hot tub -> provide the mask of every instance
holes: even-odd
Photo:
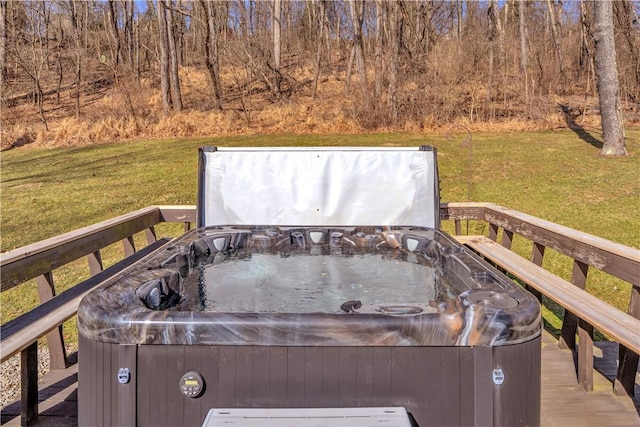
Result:
[[[419,426],[498,425],[538,425],[540,421],[540,305],[532,295],[469,252],[440,230],[426,227],[356,227],[231,226],[201,227],[184,234],[83,299],[78,314],[80,350],[79,371],[79,425],[200,426],[211,408],[260,408],[405,407]]]

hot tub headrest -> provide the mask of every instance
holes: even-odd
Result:
[[[154,310],[163,310],[168,307],[174,305],[180,297],[178,293],[171,286],[163,276],[162,278],[149,281],[143,284],[136,289],[136,295],[140,298],[147,308]],[[171,274],[168,281],[177,281],[178,279],[177,274]]]

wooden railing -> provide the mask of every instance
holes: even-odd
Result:
[[[619,355],[618,373],[614,385],[614,393],[619,394],[627,393],[633,396],[640,344],[640,250],[626,246],[490,203],[450,203],[442,206],[441,219],[455,221],[455,235],[462,235],[462,223],[466,220],[482,221],[487,227],[486,239],[459,239],[489,259],[504,271],[525,282],[529,289],[541,299],[541,293],[563,306],[565,313],[563,317],[559,345],[577,352],[577,371],[579,384],[587,391],[593,390],[593,347],[594,325],[598,325],[603,334],[620,338]],[[587,275],[590,268],[595,268],[631,284],[631,294],[628,306],[628,315],[587,293],[585,289]],[[547,248],[556,251],[572,260],[571,286],[563,286],[568,282],[542,269],[544,255]],[[529,259],[513,258],[513,253],[503,251],[511,248],[516,235],[530,242],[532,247]],[[483,240],[498,241],[503,250],[491,249],[491,245],[482,244]],[[501,262],[507,256],[516,262]],[[582,313],[581,317],[575,316],[576,312]]]
[[[39,306],[15,319],[2,325],[0,356],[2,363],[19,351],[21,355],[21,425],[31,425],[38,417],[38,390],[37,385],[38,373],[37,340],[46,335],[51,369],[65,369],[68,363],[62,331],[62,324],[75,315],[81,298],[93,288],[112,277],[161,244],[156,237],[155,226],[162,222],[182,222],[187,230],[195,220],[195,206],[152,206],[4,253],[0,254],[1,284],[2,292],[35,278],[40,299]],[[90,278],[57,295],[53,275],[54,270],[83,257],[87,257]],[[105,270],[103,266],[101,250],[119,241],[123,244],[123,260]],[[134,235],[142,232],[146,234],[147,246],[136,252]]]
[[[97,280],[81,282],[77,288],[84,292],[116,274],[116,270],[104,271],[102,263],[101,250],[118,241],[122,241],[124,262],[136,253],[133,235],[144,232],[149,245],[157,241],[155,227],[162,222],[182,222],[186,231],[195,221],[195,206],[152,206],[5,253],[0,254],[1,290],[6,290],[35,278],[38,286],[41,304],[49,306],[46,317],[36,309],[22,316],[19,323],[30,324],[31,334],[19,334],[22,338],[10,346],[0,345],[1,360],[4,361],[18,352],[22,352],[22,397],[23,423],[27,424],[37,418],[37,360],[37,340],[46,335],[53,369],[66,368],[67,362],[61,328],[62,323],[76,314],[79,301],[83,293],[65,299],[59,298],[73,290],[67,291],[57,296],[52,271],[81,257],[86,257],[90,273]],[[614,328],[626,327],[633,341],[637,335],[640,344],[640,251],[521,213],[488,203],[450,203],[441,205],[441,219],[454,221],[456,235],[462,235],[462,222],[466,220],[480,221],[486,225],[488,239],[495,241],[501,236],[500,245],[509,250],[516,234],[532,242],[532,252],[528,263],[541,270],[545,248],[550,248],[573,259],[572,282],[578,293],[584,293],[588,268],[595,268],[630,283],[632,290],[629,306],[629,315],[617,313],[612,317],[628,316]],[[589,391],[593,372],[593,324],[600,325],[601,332],[613,337],[622,336],[606,321],[599,321],[600,317],[610,319],[606,314],[620,311],[604,303],[596,309],[587,311],[577,305],[580,299],[562,289],[549,292],[548,287],[527,283],[537,295],[545,292],[565,308],[560,344],[578,352],[578,382]],[[615,393],[632,393],[638,361],[637,347],[632,351],[621,345],[618,376],[614,384]],[[578,319],[572,312],[587,313]],[[498,266],[510,273],[508,264]],[[33,406],[34,384],[36,397],[35,410]],[[526,276],[513,275],[526,282]],[[537,279],[544,281],[544,275],[537,274]],[[12,325],[4,324],[3,333]],[[62,303],[54,305],[57,297]],[[576,346],[576,333],[579,338]]]
[[[157,240],[155,226],[162,222],[182,222],[187,229],[195,219],[195,208],[191,206],[151,206],[39,242],[0,254],[1,290],[3,292],[28,280],[35,278],[41,303],[51,300],[56,294],[55,284],[53,278],[53,270],[86,256],[91,277],[103,271],[101,250],[114,243],[121,241],[123,246],[123,258],[133,255],[136,251],[133,235],[142,232],[146,234],[147,243],[151,244]],[[53,369],[66,367],[66,361],[61,333],[55,331],[46,338],[51,356],[51,365]],[[2,362],[11,356],[1,347]]]

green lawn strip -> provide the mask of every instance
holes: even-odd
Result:
[[[469,183],[469,144],[463,144],[466,134],[455,134],[449,139],[442,134],[430,135],[405,133],[342,135],[266,135],[178,140],[155,140],[58,149],[17,149],[1,153],[0,184],[1,249],[6,251],[154,204],[196,204],[198,147],[205,145],[226,146],[412,146],[427,144],[437,146],[442,201],[467,201],[471,183],[471,201],[491,202],[630,246],[640,247],[640,128],[627,131],[627,148],[631,155],[625,158],[606,159],[599,156],[599,149],[583,141],[572,131],[500,133],[473,133],[472,138],[472,177]],[[589,273],[587,287],[589,291],[626,312],[631,286],[593,269]],[[0,295],[3,323],[37,304],[34,281]],[[58,292],[89,276],[86,260],[80,261],[53,273]],[[569,259],[550,251],[545,257],[545,268],[567,279],[572,267]],[[122,257],[122,247],[118,244],[101,251],[106,268]],[[557,328],[562,310],[552,304],[545,311],[545,321]],[[181,225],[162,225],[157,236],[175,236],[182,232]],[[530,247],[515,240],[514,249],[526,258],[530,257]],[[470,234],[479,234],[485,231],[484,225],[470,222]],[[444,223],[444,229],[452,233],[454,225]]]

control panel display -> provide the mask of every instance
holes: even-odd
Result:
[[[188,397],[193,398],[199,397],[203,394],[205,386],[204,381],[202,377],[198,372],[194,371],[188,371],[181,377],[179,385],[181,393]]]

